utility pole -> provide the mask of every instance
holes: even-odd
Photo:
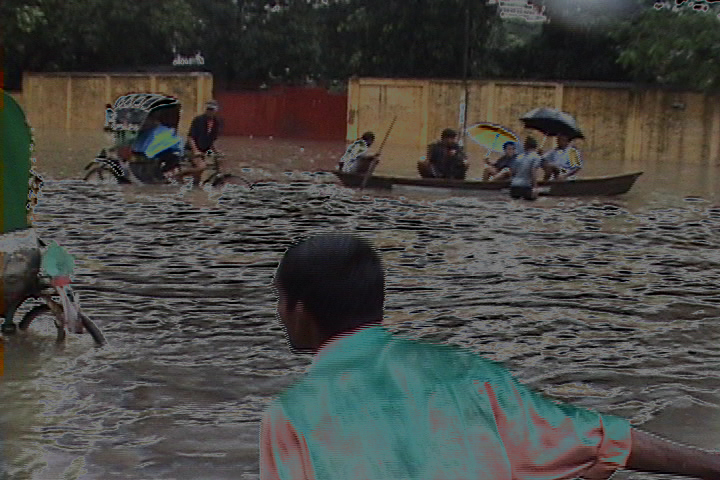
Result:
[[[468,77],[469,61],[469,47],[470,25],[470,14],[469,1],[473,0],[465,0],[465,31],[463,57],[463,83],[464,93],[462,118],[461,139],[461,143],[464,147],[466,135],[468,111],[469,107],[468,103],[469,97]]]

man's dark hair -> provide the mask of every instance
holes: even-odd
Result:
[[[352,235],[326,234],[304,239],[289,248],[281,261],[276,274],[276,284],[285,298],[289,309],[293,307],[298,301],[302,302],[308,312],[314,315],[323,334],[332,336],[382,319],[384,299],[384,269],[379,255],[368,241]]]
[[[362,136],[361,138],[367,142],[369,143],[373,143],[375,139],[375,136],[373,132],[365,132]]]
[[[451,128],[447,128],[442,131],[441,135],[441,139],[457,137],[457,132]]]
[[[532,137],[527,137],[524,144],[524,148],[525,150],[529,150],[537,148],[538,144],[536,140]]]
[[[511,146],[515,147],[515,142],[511,141],[507,141],[502,145],[503,150],[507,149],[507,147]]]

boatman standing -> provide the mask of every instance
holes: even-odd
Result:
[[[293,352],[314,352],[314,360],[305,377],[278,397],[265,412],[261,426],[260,473],[261,480],[341,480],[451,479],[496,480],[607,479],[619,468],[684,475],[706,480],[720,480],[720,455],[674,444],[631,427],[626,419],[553,401],[521,384],[503,366],[456,347],[419,342],[394,335],[382,326],[385,285],[383,265],[377,251],[366,241],[350,235],[322,235],[305,240],[289,248],[276,271],[275,284],[279,298],[277,310]]]
[[[360,138],[348,146],[345,153],[339,162],[338,168],[341,172],[348,173],[363,174],[367,172],[373,160],[378,158],[380,154],[367,154],[369,147],[374,143],[375,137],[374,133],[369,131],[364,133]]]

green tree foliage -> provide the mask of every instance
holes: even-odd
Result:
[[[495,8],[475,0],[366,0],[350,2],[350,10],[345,19],[336,24],[338,34],[342,34],[343,54],[336,57],[338,62],[344,63],[345,69],[359,75],[427,77],[462,77],[464,63],[466,18],[470,19],[470,51],[475,63],[482,70],[481,61],[487,53],[487,43],[494,29],[500,22]]]
[[[716,12],[704,12],[685,9],[675,12],[668,10],[648,11],[633,21],[625,24],[616,32],[616,36],[624,47],[618,58],[620,64],[629,70],[635,80],[648,82],[678,85],[700,89],[720,89],[720,23]]]
[[[5,0],[0,3],[0,31],[3,41],[6,84],[18,88],[21,71],[119,70],[151,66],[170,67],[174,54],[193,55],[199,50],[206,59],[205,68],[213,72],[219,86],[269,82],[343,81],[352,76],[463,78],[467,38],[469,76],[529,79],[630,80],[669,83],[700,88],[718,88],[719,28],[715,13],[693,12],[691,8],[655,11],[655,0],[535,0],[546,8],[549,24],[530,24],[522,20],[501,20],[497,7],[482,0],[174,0],[148,1],[84,0]]]
[[[624,19],[631,18],[648,9],[653,2],[628,0],[537,0],[537,4],[544,6],[549,22],[541,25],[539,32],[529,39],[526,34],[521,41],[517,41],[500,57],[501,69],[507,75],[518,78],[553,80],[576,80],[621,81],[630,79],[624,68],[616,61],[622,46],[613,35],[615,26]]]
[[[192,40],[197,18],[186,0],[164,0],[160,2],[135,2],[107,0],[4,0],[0,5],[0,28],[8,83],[18,83],[20,71],[97,70],[112,69],[120,67],[129,68],[151,64],[167,64],[172,58],[172,47],[183,47]]]

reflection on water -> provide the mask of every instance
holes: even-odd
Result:
[[[463,345],[494,360],[506,362],[520,379],[559,399],[624,416],[674,438],[713,449],[720,443],[720,433],[707,428],[720,414],[720,354],[718,350],[720,307],[717,279],[720,273],[720,210],[713,196],[701,194],[704,183],[674,193],[671,181],[657,191],[652,186],[653,172],[629,195],[611,199],[542,199],[533,204],[510,201],[501,195],[479,198],[350,191],[329,183],[325,176],[277,175],[251,192],[239,186],[216,194],[162,187],[143,188],[97,187],[69,180],[47,182],[35,223],[41,237],[56,240],[77,256],[76,284],[84,306],[105,333],[111,345],[95,350],[90,339],[73,336],[64,348],[54,349],[49,339],[21,336],[8,338],[5,345],[5,375],[0,381],[0,436],[3,467],[10,478],[165,479],[216,479],[257,478],[258,421],[265,404],[306,369],[310,357],[290,355],[273,313],[275,300],[269,287],[276,264],[288,244],[300,235],[331,231],[357,232],[371,239],[381,251],[388,271],[387,324],[406,335]],[[281,157],[267,170],[286,168]],[[652,478],[625,474],[617,478]]]

